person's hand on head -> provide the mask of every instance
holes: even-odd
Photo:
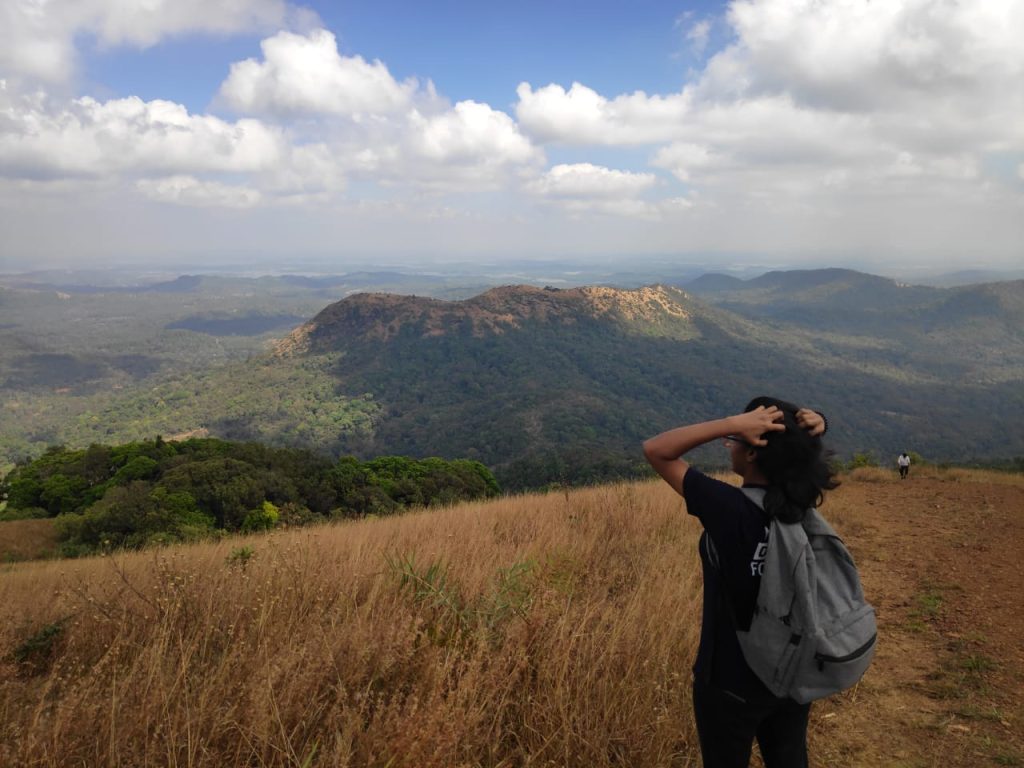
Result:
[[[821,436],[826,430],[826,423],[824,417],[815,411],[805,408],[801,408],[796,413],[796,420],[798,425],[805,430],[812,436]]]
[[[763,436],[767,433],[773,431],[785,431],[784,418],[783,412],[776,406],[765,407],[760,405],[757,408],[734,417],[735,427],[735,434],[751,445],[758,447],[767,445],[767,441]]]

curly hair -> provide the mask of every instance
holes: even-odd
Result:
[[[748,412],[760,406],[779,408],[784,415],[785,431],[771,431],[765,434],[766,446],[755,447],[758,467],[769,483],[764,502],[765,512],[785,523],[801,522],[808,508],[822,505],[825,491],[835,489],[839,484],[829,460],[833,453],[825,449],[820,437],[811,435],[797,424],[796,415],[799,408],[791,403],[762,395],[750,401],[744,410]]]

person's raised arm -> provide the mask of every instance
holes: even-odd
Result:
[[[753,446],[762,446],[767,443],[763,436],[767,431],[784,431],[783,414],[775,405],[768,408],[760,406],[754,410],[725,418],[681,427],[667,431],[649,439],[643,443],[644,456],[654,469],[673,489],[682,495],[682,479],[690,465],[680,457],[698,446],[719,438],[734,436]]]

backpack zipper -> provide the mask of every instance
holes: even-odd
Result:
[[[832,656],[820,653],[816,653],[814,658],[817,662],[819,671],[823,671],[825,663],[841,663],[854,660],[867,652],[876,641],[877,637],[877,632],[863,645],[849,654],[842,656]]]

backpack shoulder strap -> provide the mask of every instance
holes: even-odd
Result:
[[[816,508],[812,507],[807,512],[802,524],[808,536],[827,536],[836,538],[840,538],[837,533],[819,512]]]
[[[825,529],[832,530],[815,509],[810,508],[801,524],[786,524],[772,517],[769,523],[769,543],[762,571],[761,586],[758,595],[758,609],[779,617],[788,616],[792,611],[796,594],[811,587],[813,553],[810,548],[808,535],[812,533],[808,528],[808,521],[812,521],[811,528],[816,532],[822,525]],[[741,488],[744,494],[763,509],[766,491],[762,488]]]

